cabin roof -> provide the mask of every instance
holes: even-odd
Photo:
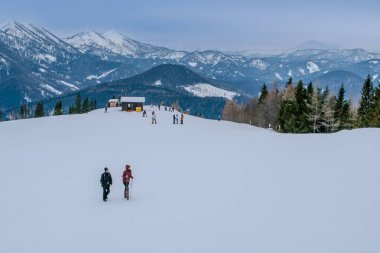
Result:
[[[121,97],[120,101],[123,102],[138,103],[145,103],[145,97]]]

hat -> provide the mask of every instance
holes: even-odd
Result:
[[[105,166],[104,171],[108,171],[108,168],[106,167]]]

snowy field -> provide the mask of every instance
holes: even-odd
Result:
[[[158,110],[158,125],[150,125],[150,117],[144,119],[139,113],[125,113],[114,109],[105,115],[101,109],[85,115],[72,115],[6,122],[0,123],[0,190],[1,194],[0,229],[0,253],[96,253],[113,252],[154,253],[212,252],[331,253],[380,253],[380,166],[379,153],[380,129],[365,129],[341,132],[329,135],[302,135],[280,134],[242,124],[215,121],[185,116],[185,125],[172,125],[172,113]],[[126,163],[131,165],[135,177],[130,202],[123,199],[122,171]],[[103,202],[99,179],[105,165],[109,168],[114,180],[108,202]]]

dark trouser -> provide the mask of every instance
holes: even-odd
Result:
[[[124,198],[129,198],[129,182],[123,182],[124,186],[125,184]]]
[[[110,187],[108,184],[107,186],[103,186],[103,200],[106,200],[108,195],[110,192]]]

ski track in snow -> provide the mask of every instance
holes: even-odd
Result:
[[[2,196],[0,223],[0,253],[25,252],[51,253],[84,252],[98,253],[111,252],[177,253],[212,252],[225,253],[236,252],[311,253],[330,252],[355,253],[359,252],[374,253],[380,252],[380,170],[378,158],[379,129],[364,129],[328,134],[280,134],[247,125],[185,116],[185,125],[172,125],[172,113],[156,110],[158,125],[152,125],[149,118],[143,118],[140,113],[120,112],[118,107],[105,114],[102,109],[86,114],[60,116],[4,122],[0,122],[0,148],[1,160],[0,189]],[[134,176],[131,201],[124,200],[121,178],[123,168],[126,163],[131,164]],[[114,180],[108,202],[101,201],[102,190],[99,181],[104,166],[108,166]],[[146,106],[149,116],[152,109]]]

